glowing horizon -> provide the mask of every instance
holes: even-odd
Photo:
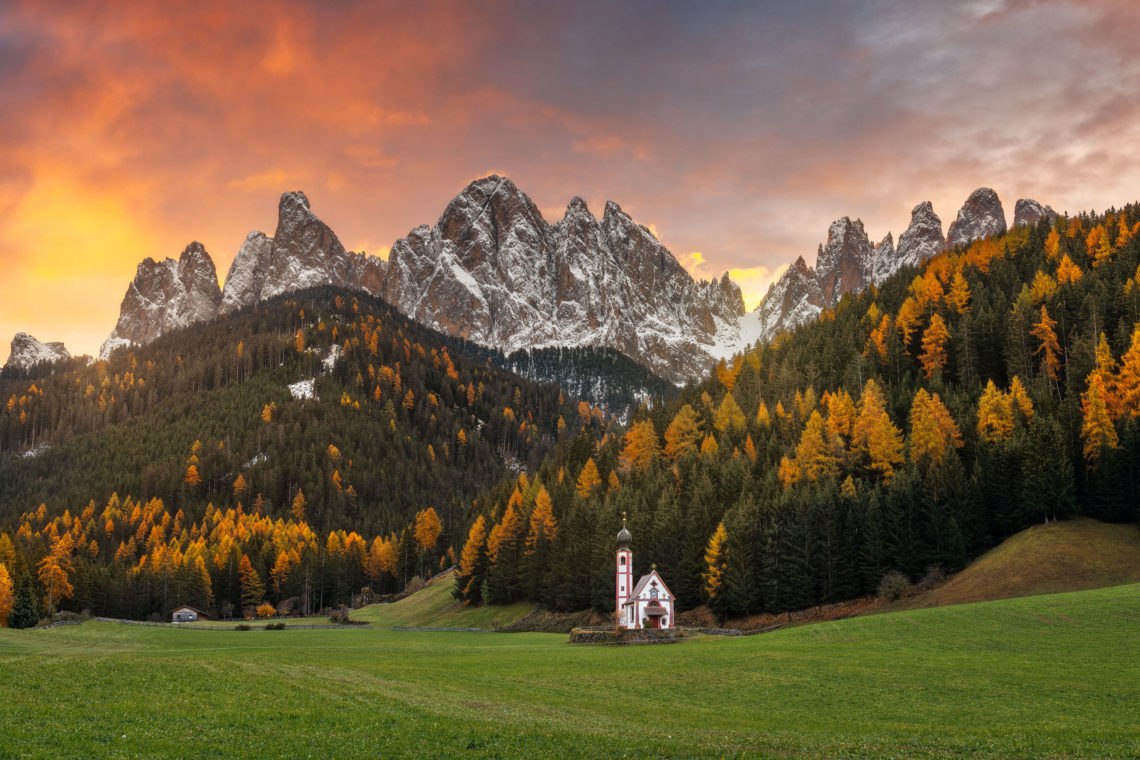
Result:
[[[86,0],[59,7],[21,0],[0,7],[0,98],[5,114],[0,133],[0,344],[19,331],[93,355],[114,326],[123,294],[142,258],[174,258],[193,239],[205,244],[222,279],[249,230],[274,230],[279,193],[301,188],[347,248],[381,254],[416,225],[434,223],[448,202],[472,179],[493,172],[509,176],[551,220],[577,194],[596,210],[612,199],[656,234],[695,278],[731,273],[752,309],[779,273],[800,254],[811,263],[832,219],[861,217],[873,242],[906,229],[913,205],[930,199],[946,228],[972,189],[993,186],[1011,218],[1014,200],[1025,196],[1073,213],[1134,202],[1140,174],[1140,41],[1134,33],[1140,9],[1124,0],[966,3],[902,2],[746,7],[633,2],[538,6],[503,0],[479,7],[441,2],[389,8],[354,4],[204,2],[182,9]]]

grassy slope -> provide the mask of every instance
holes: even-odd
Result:
[[[369,622],[379,627],[406,626],[494,628],[508,624],[526,615],[534,609],[534,604],[525,603],[497,606],[463,607],[452,595],[454,576],[450,573],[436,579],[428,586],[420,591],[393,604],[369,606],[352,612],[351,618]]]
[[[197,631],[90,623],[44,631],[0,631],[0,666],[6,706],[0,721],[0,757],[275,757],[279,756],[396,757],[461,756],[639,757],[748,756],[805,757],[1130,757],[1140,753],[1135,707],[1140,701],[1140,662],[1131,654],[1140,635],[1140,584],[1106,589],[864,617],[737,639],[713,639],[659,647],[574,647],[553,635],[398,633],[377,628],[267,632]]]
[[[1088,589],[1140,582],[1140,528],[1133,524],[1108,524],[1086,518],[1032,527],[1015,535],[984,555],[924,598],[921,604],[937,606]]]

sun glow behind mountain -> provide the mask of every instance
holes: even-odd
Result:
[[[0,101],[5,114],[0,143],[0,340],[22,329],[44,340],[64,340],[73,352],[94,352],[112,325],[125,287],[141,258],[176,256],[192,239],[203,242],[223,274],[250,229],[273,230],[275,200],[283,190],[304,189],[349,246],[379,255],[417,224],[435,222],[442,204],[489,166],[527,188],[541,208],[564,208],[570,197],[582,194],[597,213],[610,198],[653,229],[697,278],[731,272],[752,308],[786,264],[803,254],[809,263],[832,218],[859,215],[874,238],[904,229],[911,205],[929,198],[945,220],[973,188],[989,184],[1008,198],[1035,197],[1059,210],[1106,207],[1132,197],[1140,169],[1140,104],[1128,96],[1140,76],[1135,5],[1109,2],[955,7],[939,3],[851,4],[820,14],[804,4],[749,8],[585,3],[568,6],[428,4],[396,9],[349,3],[199,3],[190,8],[86,1],[55,6],[17,1],[0,8]]]

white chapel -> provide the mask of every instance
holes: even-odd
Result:
[[[631,542],[632,536],[625,524],[625,518],[623,513],[623,527],[617,535],[616,574],[616,594],[618,627],[628,629],[639,629],[643,628],[666,629],[674,627],[675,613],[675,599],[656,570],[656,565],[634,585],[633,578]]]

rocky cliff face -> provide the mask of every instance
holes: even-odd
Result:
[[[945,246],[941,220],[933,210],[932,205],[928,200],[912,208],[911,220],[907,230],[900,235],[895,267],[890,274],[904,266],[916,266],[938,254]],[[875,280],[880,283],[885,277]]]
[[[251,232],[231,265],[225,284],[220,312],[226,314],[280,294],[315,286],[328,285],[359,289],[360,283],[354,272],[368,256],[348,254],[330,228],[311,212],[308,199],[303,192],[286,192],[280,198],[277,230],[271,239],[260,232]]]
[[[549,225],[532,201],[507,178],[492,176],[473,182],[452,201],[434,226],[417,227],[392,246],[382,295],[401,311],[435,329],[510,353],[524,348],[606,346],[618,349],[674,383],[702,373],[712,364],[717,331],[734,330],[736,320],[744,312],[740,289],[727,278],[698,284],[646,228],[637,224],[614,202],[607,203],[600,221],[580,198],[573,198],[560,221]]]
[[[815,269],[809,268],[801,257],[771,287],[759,307],[740,321],[739,340],[726,344],[726,352],[736,351],[755,340],[769,340],[778,333],[814,318],[825,308],[833,308],[845,292],[860,292],[869,285],[881,283],[904,267],[917,266],[944,250],[1005,231],[1005,217],[998,195],[990,188],[980,188],[970,195],[944,239],[941,221],[928,200],[912,208],[910,224],[894,246],[890,233],[872,248],[861,221],[844,217],[831,224],[827,242],[819,247]],[[1040,216],[1055,215],[1050,208],[1029,200],[1018,201],[1015,223],[1035,223]]]
[[[1056,213],[1049,205],[1043,205],[1032,199],[1018,199],[1015,205],[1013,227],[1024,225],[1035,226],[1043,217],[1052,222],[1056,217]]]
[[[62,342],[41,342],[29,334],[18,332],[12,340],[10,354],[4,368],[15,368],[26,370],[45,362],[53,363],[72,358]]]
[[[121,305],[118,323],[100,350],[100,358],[106,358],[118,347],[147,343],[172,330],[215,317],[222,298],[213,261],[200,243],[192,242],[182,253],[177,261],[168,258],[158,262],[148,257],[139,264],[135,277],[128,287]]]
[[[946,240],[947,249],[970,243],[974,240],[1006,232],[1006,224],[1003,207],[995,191],[989,188],[979,188],[970,195],[958,213],[957,217],[948,230]]]
[[[713,364],[717,339],[735,331],[744,309],[740,290],[727,276],[711,282],[696,282],[647,229],[635,223],[616,203],[609,202],[600,221],[580,198],[572,199],[561,221],[549,225],[532,201],[508,179],[493,175],[472,183],[449,204],[435,226],[419,226],[393,245],[388,261],[346,251],[330,228],[312,213],[307,197],[301,192],[287,192],[280,199],[278,225],[273,237],[251,231],[231,265],[223,291],[218,292],[212,260],[194,243],[177,263],[144,261],[124,300],[118,327],[104,346],[103,356],[119,345],[151,341],[168,330],[239,309],[284,293],[313,286],[334,285],[382,296],[413,319],[438,330],[510,353],[527,348],[592,346],[616,348],[675,383],[703,373]]]
[[[772,285],[758,308],[740,320],[740,341],[727,347],[729,351],[739,350],[750,341],[769,340],[782,331],[816,318],[824,308],[834,308],[845,293],[858,293],[870,285],[882,282],[903,267],[921,263],[942,249],[941,223],[928,201],[913,208],[910,227],[900,236],[897,248],[890,232],[876,245],[872,246],[861,221],[844,217],[832,223],[829,229],[827,242],[819,246],[815,267],[811,269],[801,257]]]

